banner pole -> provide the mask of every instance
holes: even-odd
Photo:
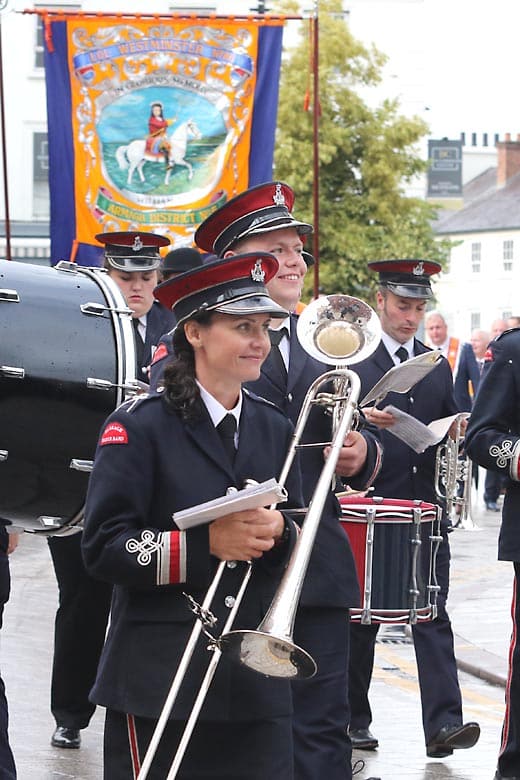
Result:
[[[319,268],[320,264],[319,259],[319,220],[320,216],[319,207],[319,186],[320,182],[319,175],[319,116],[320,112],[319,91],[319,65],[318,61],[319,55],[319,27],[318,23],[319,9],[319,0],[315,0],[314,15],[311,21],[313,25],[313,34],[312,38],[313,52],[313,222],[314,226],[313,241],[313,253],[315,261],[314,268],[314,298],[319,297]]]
[[[5,116],[4,90],[3,67],[2,44],[2,38],[1,15],[0,16],[0,120],[2,147],[3,179],[4,200],[5,210],[5,228],[6,250],[6,260],[12,260],[11,249],[10,218],[9,207],[9,197],[8,193],[6,139]]]

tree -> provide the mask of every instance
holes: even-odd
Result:
[[[398,100],[386,100],[371,108],[357,92],[378,85],[386,57],[373,47],[367,48],[352,36],[344,18],[341,0],[319,0],[319,212],[320,287],[325,293],[341,292],[366,297],[376,284],[375,276],[367,270],[366,261],[397,257],[433,259],[443,263],[449,250],[449,242],[436,242],[432,226],[436,210],[425,201],[405,196],[404,186],[427,166],[420,158],[416,145],[429,129],[419,117],[409,118],[399,115]],[[313,113],[304,109],[304,100],[313,106],[308,26],[303,24],[298,45],[286,54],[282,68],[275,154],[275,176],[291,184],[296,194],[296,212],[299,218],[313,222]],[[282,1],[276,10],[290,15],[298,11],[296,2]],[[308,279],[307,292],[312,292],[312,279]]]

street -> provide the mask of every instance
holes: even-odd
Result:
[[[457,751],[447,759],[428,759],[425,753],[413,646],[403,630],[386,627],[380,631],[371,697],[374,720],[371,728],[381,744],[377,752],[355,751],[354,760],[364,760],[366,764],[355,780],[376,776],[385,780],[412,779],[492,780],[500,738],[508,642],[511,565],[496,561],[496,542],[500,516],[477,508],[473,515],[479,530],[456,530],[450,536],[452,551],[452,584],[448,605],[456,635],[456,651],[460,666],[473,672],[459,671],[463,696],[465,720],[478,720],[482,731],[480,741],[473,749]],[[99,708],[89,728],[83,731],[81,750],[66,750],[50,747],[50,738],[55,724],[49,710],[49,697],[54,613],[57,605],[57,589],[46,540],[26,533],[11,558],[12,590],[1,634],[1,659],[10,707],[10,737],[17,764],[19,780],[100,780],[102,776],[102,747],[103,713]]]

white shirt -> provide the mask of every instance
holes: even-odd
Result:
[[[239,423],[242,406],[242,393],[240,393],[238,401],[236,405],[233,409],[228,410],[196,380],[201,394],[201,398],[205,405],[212,421],[215,427],[222,421],[227,414],[232,414],[235,418],[237,423],[237,427],[235,435],[235,446],[238,447]]]
[[[414,355],[414,337],[413,337],[403,344],[397,341],[386,333],[382,331],[381,339],[395,365],[399,365],[401,361],[394,353],[401,347],[404,347],[408,353],[408,359]]]
[[[142,339],[144,344],[146,337],[146,333],[147,315],[145,314],[139,318],[135,318],[138,322],[137,330]]]
[[[291,321],[290,317],[286,317],[288,318],[277,322],[279,323],[276,328],[270,326],[270,330],[276,331],[281,329],[284,326],[287,330],[287,335],[283,336],[278,346],[285,365],[287,371],[289,365],[290,343]]]

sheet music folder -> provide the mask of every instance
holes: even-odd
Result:
[[[231,513],[285,502],[287,498],[287,491],[273,478],[261,483],[250,485],[240,490],[181,511],[173,514],[172,518],[179,529],[185,530],[198,525],[206,523]]]

